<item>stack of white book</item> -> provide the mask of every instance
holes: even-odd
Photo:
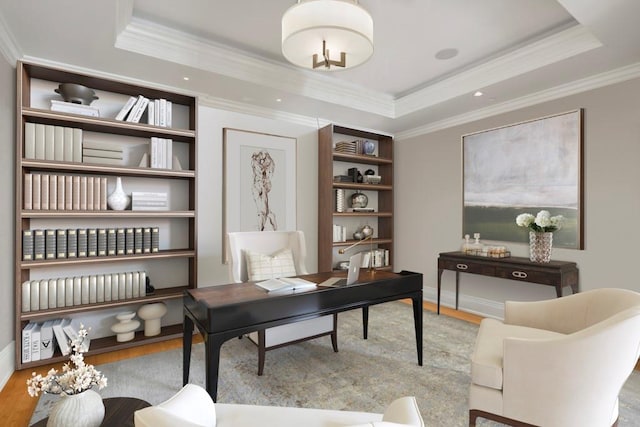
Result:
[[[162,98],[160,99],[150,100],[148,105],[147,118],[147,123],[151,125],[159,126],[164,127],[172,127],[172,102]]]
[[[173,141],[170,139],[153,137],[151,138],[150,155],[151,160],[150,165],[151,168],[156,168],[173,169]]]
[[[345,242],[346,240],[346,227],[341,225],[333,224],[333,242]]]
[[[51,110],[54,111],[69,113],[94,117],[99,117],[100,115],[98,108],[87,105],[61,101],[55,100],[51,100]]]
[[[24,158],[29,159],[50,160],[70,162],[80,162],[82,151],[82,129],[26,122],[24,126]]]
[[[132,192],[131,195],[132,210],[169,210],[168,197],[167,192]]]
[[[92,163],[125,166],[130,166],[137,165],[142,157],[148,150],[148,144],[125,145],[116,143],[100,141],[94,141],[84,140],[82,148],[82,159],[83,163]]]
[[[165,99],[148,99],[142,95],[130,97],[115,117],[115,120],[131,122],[137,123],[141,121],[146,110],[147,118],[146,123],[152,125],[164,127],[172,127],[172,102]]]
[[[55,351],[55,347],[59,347],[60,351],[63,356],[69,355],[72,349],[70,343],[78,338],[79,325],[69,318],[48,320],[42,323],[30,322],[22,329],[22,363],[25,363],[48,359],[53,357]],[[90,339],[87,335],[82,342],[82,348],[84,352],[89,351]]]

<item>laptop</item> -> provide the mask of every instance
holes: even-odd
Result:
[[[348,274],[346,279],[333,277],[326,280],[318,284],[318,286],[336,287],[354,284],[358,280],[360,268],[362,263],[362,253],[358,253],[351,256],[349,260]]]

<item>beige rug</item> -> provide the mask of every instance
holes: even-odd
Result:
[[[477,330],[476,325],[428,312],[424,312],[424,366],[417,365],[412,309],[409,305],[397,302],[370,307],[369,340],[362,340],[361,310],[339,314],[339,353],[333,353],[329,337],[267,352],[264,377],[257,377],[257,349],[246,339],[232,339],[222,346],[218,398],[219,402],[340,409],[383,413],[387,404],[399,396],[415,395],[427,426],[468,426],[467,399],[469,380],[469,358]],[[182,350],[174,350],[99,366],[109,380],[109,386],[100,392],[104,397],[127,396],[142,398],[154,404],[166,399],[182,387]],[[640,373],[635,372],[627,383],[621,395],[620,427],[639,425],[640,415]],[[190,382],[204,385],[204,351],[202,343],[194,346]],[[31,422],[45,417],[56,396],[44,396],[39,403]]]

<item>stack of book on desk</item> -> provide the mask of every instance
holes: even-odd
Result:
[[[122,166],[132,166],[137,165],[144,154],[148,152],[148,144],[127,145],[110,142],[84,140],[82,147],[82,159],[83,163],[92,163],[113,165]]]

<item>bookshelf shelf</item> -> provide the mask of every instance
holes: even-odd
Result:
[[[107,263],[122,262],[142,260],[164,259],[175,258],[194,258],[196,254],[194,250],[187,249],[183,250],[164,250],[156,253],[152,253],[129,255],[107,256],[91,257],[64,259],[56,259],[37,261],[22,261],[21,267],[27,269],[58,266],[80,265],[84,264]]]
[[[22,343],[22,330],[29,323],[82,315],[100,316],[99,312],[127,306],[137,306],[148,303],[181,299],[185,290],[197,288],[197,262],[196,239],[197,233],[196,192],[197,97],[27,62],[19,61],[16,68],[17,72],[15,242],[15,343]],[[122,211],[104,210],[104,199],[93,198],[96,204],[99,199],[103,210],[23,210],[25,175],[60,176],[66,185],[69,176],[93,176],[109,183],[120,177],[127,178],[127,191],[165,192],[171,200],[172,191],[181,194],[174,202],[178,210]],[[23,232],[36,229],[115,228],[135,227],[140,228],[159,227],[160,252],[127,255],[21,261],[23,253]],[[127,263],[135,265],[136,271],[145,271],[155,287],[155,293],[142,297],[61,307],[60,300],[49,299],[48,309],[29,311],[29,296],[23,313],[22,283],[26,282],[43,284],[67,276],[88,276],[126,272]],[[81,163],[73,152],[74,161],[59,152],[51,157],[51,150],[70,150],[69,145],[59,145],[59,139],[36,139],[35,156],[33,133],[26,133],[27,128],[36,132],[47,132],[53,127],[81,129],[74,132],[73,151],[77,141],[112,144],[117,143],[149,150],[154,138],[170,139],[174,144],[170,155],[176,155],[184,169],[179,170],[132,166],[110,165],[101,163]],[[72,82],[93,88],[100,97],[92,105],[100,110],[100,117],[86,116],[47,109],[54,88],[61,82]],[[173,128],[114,119],[118,110],[132,97],[170,100]],[[91,339],[90,355],[175,338],[182,335],[182,323],[163,326],[160,336],[146,337],[140,331],[132,341],[118,343],[111,331],[102,331],[106,337]],[[16,369],[20,370],[67,359],[58,352],[51,358],[33,362],[22,362],[22,344],[17,344],[15,353]],[[57,191],[59,197],[72,191],[64,187],[65,191]],[[97,154],[82,152],[81,144],[79,156]],[[50,195],[48,201],[55,204],[56,199]],[[138,163],[129,158],[125,164]],[[56,184],[50,183],[52,193]],[[29,134],[30,145],[25,144]],[[41,188],[40,197],[46,194]],[[87,145],[86,149],[97,149]]]

